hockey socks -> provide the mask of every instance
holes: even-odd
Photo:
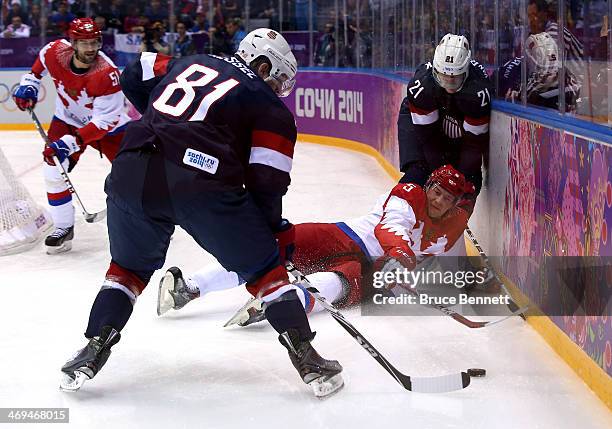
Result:
[[[101,335],[102,326],[110,326],[116,330],[121,331],[129,319],[133,310],[133,306],[132,302],[128,296],[123,290],[115,289],[101,289],[98,294],[91,309],[87,329],[85,333],[85,337],[90,338]]]
[[[295,290],[290,290],[272,301],[265,303],[265,314],[268,321],[275,330],[280,334],[291,330],[296,330],[299,334],[301,340],[310,340],[314,335],[311,330],[309,324],[304,308]]]

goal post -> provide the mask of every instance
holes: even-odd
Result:
[[[0,147],[0,256],[19,253],[32,248],[52,227],[51,218],[41,205],[35,203],[27,190],[19,180],[12,169],[8,160]]]

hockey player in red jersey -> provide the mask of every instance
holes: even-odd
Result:
[[[91,146],[112,161],[117,154],[123,134],[124,126],[130,119],[125,112],[125,103],[119,80],[119,71],[112,61],[101,51],[101,32],[91,18],[77,18],[71,22],[68,34],[71,41],[62,39],[51,42],[42,48],[29,73],[25,74],[14,94],[15,103],[22,110],[33,109],[36,105],[41,79],[46,73],[50,75],[57,90],[56,107],[48,132],[48,137],[52,142],[43,152],[45,162],[44,173],[48,199],[55,229],[46,239],[47,253],[59,253],[70,250],[74,232],[74,209],[71,195],[51,157],[56,156],[68,171],[72,170],[86,147]]]
[[[308,223],[296,225],[295,248],[292,259],[295,266],[306,275],[312,285],[329,301],[341,307],[360,303],[362,280],[371,270],[392,271],[399,269],[414,269],[417,264],[432,256],[452,253],[457,242],[462,240],[468,217],[467,212],[456,204],[467,194],[471,194],[475,191],[474,187],[463,175],[450,165],[446,165],[434,171],[428,179],[424,188],[412,183],[396,185],[389,193],[380,197],[370,214],[344,222],[333,223]],[[236,287],[242,282],[236,273],[227,272],[219,265],[213,264],[185,279],[177,267],[170,268],[160,282],[158,298],[158,315],[162,314],[171,308],[176,310],[181,308],[190,301],[209,292]],[[263,319],[260,302],[255,301],[240,317],[238,323],[245,325]],[[298,295],[307,312],[321,308],[303,287]]]

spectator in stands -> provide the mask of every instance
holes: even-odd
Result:
[[[123,23],[123,31],[126,33],[136,32],[140,32],[140,31],[144,32],[144,28],[135,30],[134,27],[140,27],[141,25],[140,9],[136,5],[132,5],[129,9],[128,15],[124,18]]]
[[[30,37],[30,27],[27,25],[22,23],[22,18],[18,15],[14,15],[11,20],[11,24],[7,26],[6,30],[2,34],[2,38],[25,38]]]
[[[317,4],[314,0],[312,3],[312,15],[310,15],[309,9],[311,4],[309,0],[295,0],[295,20],[296,30],[300,31],[304,31],[309,30],[309,17],[312,16],[312,22],[313,28],[317,29],[317,23],[316,19],[317,13]]]
[[[549,33],[554,40],[558,40],[558,25],[555,18],[556,14],[555,11],[551,11],[546,0],[529,0],[527,11],[531,35],[543,32]],[[564,46],[560,47],[564,53],[566,66],[576,77],[580,83],[583,81],[584,70],[583,51],[583,44],[570,32],[568,28],[563,27],[563,40]]]
[[[279,19],[278,13],[276,9],[276,1],[273,0],[263,1],[262,9],[256,12],[256,17],[259,19],[267,19],[269,23],[265,26],[273,29],[279,27],[279,23],[278,19]]]
[[[103,35],[111,35],[115,32],[113,28],[108,28],[106,24],[106,19],[105,17],[101,15],[97,15],[94,19],[94,21],[100,30]]]
[[[165,34],[165,30],[164,26],[161,21],[156,21],[148,28],[145,31],[141,48],[141,52],[150,52],[159,53],[167,55],[170,53],[170,48],[168,44],[163,40]]]
[[[98,1],[99,0],[69,0],[70,8],[70,12],[79,17],[89,17],[96,16],[102,13],[102,8]]]
[[[324,33],[320,37],[317,43],[315,62],[316,66],[333,67],[335,64],[335,39],[334,35],[335,31],[335,26],[331,23],[326,23]]]
[[[40,4],[33,3],[31,6],[29,15],[28,20],[30,27],[30,37],[36,37],[41,35],[42,27],[41,13],[41,9]]]
[[[7,15],[5,22],[12,22],[12,18],[15,16],[20,16],[22,23],[28,23],[28,16],[22,8],[20,0],[12,0],[10,6],[10,10]]]
[[[178,36],[175,43],[175,48],[174,57],[178,58],[195,54],[195,46],[190,36],[186,34],[186,25],[182,22],[178,22],[176,25],[176,29]]]
[[[126,15],[126,10],[123,3],[123,0],[105,0],[102,5],[101,13],[106,19],[108,29],[114,29],[117,31],[123,31],[123,21]]]
[[[68,2],[63,1],[58,4],[58,10],[52,14],[50,18],[50,22],[54,25],[56,34],[61,35],[66,35],[69,27],[70,22],[77,17],[68,10]]]
[[[211,53],[215,55],[227,56],[232,54],[234,51],[231,46],[230,40],[230,36],[228,35],[225,26],[218,27],[210,27],[209,32],[210,43]]]
[[[229,38],[229,44],[231,51],[228,53],[232,53],[237,51],[240,43],[246,36],[246,31],[242,28],[241,19],[239,18],[232,18],[227,21],[226,26],[226,31]]]
[[[226,21],[226,23],[233,18],[239,18],[241,15],[241,11],[236,1],[234,0],[225,0],[221,2],[221,12]]]
[[[193,24],[193,20],[196,15],[196,11],[198,4],[198,0],[175,0],[175,13],[179,18],[186,26],[186,28],[190,28]]]
[[[200,33],[207,32],[209,29],[208,21],[207,21],[205,13],[199,13],[196,15],[195,24],[191,27],[190,32],[193,33]]]
[[[155,23],[157,20],[161,23],[168,23],[168,19],[169,15],[167,7],[162,7],[160,0],[151,0],[150,6],[146,7],[144,14],[149,20],[149,21]]]

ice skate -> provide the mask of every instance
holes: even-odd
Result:
[[[263,300],[252,297],[248,300],[246,304],[237,311],[222,327],[227,327],[236,324],[242,327],[265,320],[265,313],[263,309]]]
[[[50,235],[46,237],[45,242],[47,249],[47,254],[57,254],[66,252],[72,249],[72,244],[71,242],[74,237],[74,226],[66,228],[56,228]]]
[[[183,277],[181,270],[177,267],[170,267],[160,281],[158,293],[157,313],[159,317],[171,309],[178,310],[184,307],[189,302],[199,297],[200,295],[199,291],[193,292],[189,290]]]
[[[302,340],[299,337],[299,331],[290,329],[279,336],[279,340],[287,349],[292,363],[298,372],[303,381],[310,386],[317,397],[325,397],[337,391],[343,387],[344,383],[341,373],[343,368],[336,360],[326,360],[320,356],[310,343],[314,337],[314,333],[311,338]]]
[[[66,391],[78,391],[86,381],[92,379],[100,370],[103,367],[111,353],[111,347],[120,341],[120,333],[110,326],[103,326],[100,336],[94,337],[90,340],[87,346],[77,352],[62,368],[62,379],[60,383],[60,389]]]

